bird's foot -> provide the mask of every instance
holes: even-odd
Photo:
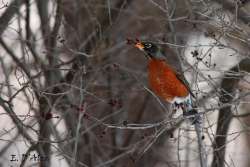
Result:
[[[175,101],[174,106],[176,109],[180,109],[181,107],[181,110],[184,106],[184,104],[182,103],[176,103]]]

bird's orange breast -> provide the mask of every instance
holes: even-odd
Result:
[[[163,60],[151,59],[150,61],[149,59],[148,70],[148,76],[151,89],[153,90],[155,94],[166,100],[170,102],[176,97],[184,97],[188,96],[189,93],[187,87],[177,78],[175,73],[169,65]]]

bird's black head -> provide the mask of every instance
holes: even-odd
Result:
[[[135,48],[136,47],[146,53],[146,55],[147,55],[152,58],[153,57],[157,56],[159,49],[156,44],[155,44],[151,42],[138,42],[135,44]]]
[[[133,40],[131,39],[127,39],[127,44],[132,44],[137,48],[145,53],[145,54],[148,58],[163,59],[164,57],[161,52],[160,50],[161,50],[156,44],[151,42],[141,41],[138,39]]]

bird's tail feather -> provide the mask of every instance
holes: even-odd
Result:
[[[197,123],[202,124],[202,120],[201,116],[198,112],[195,105],[192,100],[191,96],[189,95],[188,99],[187,100],[185,105],[186,105],[183,110],[183,115],[191,118],[190,119],[190,120],[192,123],[193,124]]]
[[[198,113],[196,105],[195,105],[190,97],[188,100],[186,106],[187,104],[186,110],[183,110],[183,115],[189,118],[189,119],[194,126],[196,131],[198,140],[198,144],[200,156],[200,163],[202,167],[207,167],[207,159],[205,146],[203,142],[204,137],[203,134],[203,122],[202,115],[199,113]]]

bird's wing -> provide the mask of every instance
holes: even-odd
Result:
[[[189,84],[185,78],[185,76],[183,74],[182,67],[181,69],[181,64],[177,62],[179,62],[179,60],[175,52],[169,48],[168,47],[164,47],[164,50],[161,46],[161,53],[165,56],[163,56],[166,62],[168,62],[168,65],[169,63],[171,67],[174,71],[176,75],[176,76],[187,88],[192,97],[196,98],[195,97],[194,94],[193,94],[189,85]]]
[[[187,88],[192,97],[196,98],[195,97],[195,95],[193,94],[188,82],[183,74],[179,72],[175,71],[176,76]]]

